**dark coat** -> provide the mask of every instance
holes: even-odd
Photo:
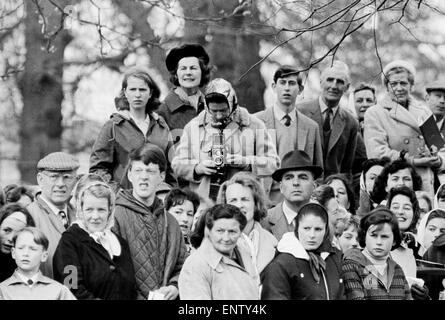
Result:
[[[423,259],[429,261],[439,263],[445,265],[445,233],[434,240],[433,244],[429,248],[424,254]],[[439,297],[439,292],[445,289],[442,282],[445,277],[443,275],[444,273],[439,274],[439,271],[437,275],[426,275],[422,278],[425,280],[425,283],[429,289],[429,294],[431,298],[437,300]]]
[[[312,274],[306,252],[295,236],[293,232],[284,235],[277,248],[278,254],[261,273],[261,282],[263,286],[261,296],[261,300],[337,300],[344,299],[344,289],[341,277],[340,279],[342,253],[333,247],[325,259],[326,269],[323,273],[319,282],[316,282]]]
[[[197,110],[192,106],[183,102],[176,93],[172,90],[168,94],[162,103],[157,110],[157,113],[164,118],[167,124],[170,129],[173,141],[174,144],[178,143],[182,135],[183,130],[186,124],[190,122],[194,118],[198,115]]]
[[[150,121],[149,128],[146,137],[131,118],[126,117],[123,113],[114,113],[108,121],[103,126],[93,146],[90,158],[90,165],[89,172],[98,174],[104,177],[107,181],[112,180],[121,184],[124,189],[130,187],[126,178],[126,167],[128,163],[128,156],[130,152],[140,147],[146,143],[150,143],[156,145],[162,149],[168,161],[168,166],[166,174],[166,182],[174,186],[177,184],[172,172],[169,159],[169,154],[172,143],[169,129],[163,118],[154,113],[149,113]]]
[[[324,176],[327,177],[332,174],[341,173],[345,173],[351,180],[352,176],[352,169],[356,151],[357,143],[357,134],[359,130],[359,126],[358,122],[351,113],[339,107],[339,108],[334,118],[327,151],[323,150],[324,162]],[[319,124],[319,130],[321,137],[322,145],[324,145],[323,128],[323,120],[318,98],[317,99],[297,104],[298,110]]]
[[[11,253],[7,254],[4,253],[0,251],[0,282],[2,282],[12,276],[12,275],[17,267],[14,259],[12,258]]]
[[[85,231],[75,223],[64,232],[56,250],[53,261],[54,279],[62,283],[72,284],[69,279],[75,275],[64,269],[74,265],[77,269],[77,289],[69,288],[78,299],[94,299],[119,300],[136,299],[136,288],[133,265],[128,245],[126,241],[118,236],[121,247],[121,255],[117,257],[115,255],[112,260],[107,251],[99,244]]]
[[[121,190],[117,197],[116,202],[114,231],[128,241],[133,262],[138,292],[138,299],[147,299],[149,292],[157,289],[163,286],[173,285],[177,287],[178,277],[183,264],[186,258],[187,254],[184,238],[177,220],[170,214],[165,212],[161,200],[156,197],[153,204],[149,207],[137,200],[133,197],[131,191]]]

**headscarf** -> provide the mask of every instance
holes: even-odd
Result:
[[[417,240],[421,246],[419,250],[419,254],[422,256],[428,249],[431,244],[429,244],[425,243],[425,238],[426,228],[428,223],[431,219],[431,214],[435,211],[440,211],[445,212],[445,210],[438,208],[434,209],[433,209],[424,215],[420,221],[417,234]]]
[[[307,251],[309,258],[309,265],[313,276],[318,284],[320,280],[320,276],[326,269],[326,263],[324,259],[330,253],[334,250],[330,239],[329,218],[328,214],[325,208],[321,205],[317,203],[309,203],[304,205],[300,208],[299,212],[295,220],[295,236],[298,238],[299,217],[311,214],[311,213],[304,213],[301,216],[301,212],[306,210],[310,212],[311,211],[316,210],[317,213],[312,213],[317,216],[321,216],[322,220],[325,221],[325,229],[326,231],[323,240],[321,244],[318,248],[314,250]]]
[[[86,184],[80,191],[76,189],[78,192],[76,200],[76,219],[75,223],[85,231],[99,244],[107,251],[111,259],[115,256],[119,256],[121,253],[121,247],[119,241],[116,236],[111,230],[114,224],[115,196],[115,195],[111,187],[107,184],[103,182],[97,181],[93,181]],[[102,186],[106,188],[110,191],[109,216],[108,217],[107,223],[103,231],[90,232],[87,228],[85,224],[85,219],[82,208],[82,201],[86,191],[95,186]]]

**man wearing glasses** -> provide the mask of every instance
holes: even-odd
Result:
[[[36,196],[36,200],[27,207],[34,220],[36,225],[49,239],[48,257],[47,261],[41,264],[41,270],[44,275],[53,278],[52,258],[62,234],[68,227],[75,217],[75,211],[69,203],[71,197],[71,193],[77,180],[76,172],[79,167],[78,161],[72,156],[63,152],[55,152],[46,156],[39,161],[37,165],[37,182],[41,190]]]

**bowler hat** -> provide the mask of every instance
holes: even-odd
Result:
[[[183,46],[177,47],[172,49],[168,54],[166,58],[166,65],[167,69],[171,72],[175,70],[179,61],[185,57],[194,57],[199,58],[203,60],[205,64],[209,64],[209,57],[206,51],[201,45],[197,44],[184,44]]]
[[[426,92],[429,93],[432,91],[445,91],[445,81],[441,81],[437,80],[429,84],[425,87]]]
[[[79,167],[79,163],[75,157],[67,153],[63,152],[54,152],[49,154],[40,160],[37,164],[37,170],[60,171],[68,171],[77,170]]]
[[[272,178],[277,182],[281,181],[283,175],[286,171],[295,170],[306,170],[311,171],[314,175],[314,180],[321,176],[323,170],[319,165],[314,165],[308,154],[306,152],[299,150],[294,150],[284,155],[281,163],[281,167],[272,174]]]

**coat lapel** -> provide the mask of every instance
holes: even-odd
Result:
[[[343,133],[345,126],[345,120],[343,114],[343,110],[339,107],[337,114],[334,118],[333,123],[332,131],[330,136],[328,148],[328,152],[334,147],[340,137]]]
[[[48,206],[42,199],[36,198],[38,199],[38,203],[41,209],[47,214],[49,219],[51,223],[57,231],[61,234],[66,230],[61,220],[56,215]],[[68,218],[69,216],[69,211],[68,213]]]
[[[415,131],[420,132],[419,127],[419,125],[415,116],[409,111],[389,98],[386,98],[387,102],[383,104],[388,111],[391,118],[397,121],[405,124],[409,126],[415,130]]]
[[[297,109],[296,111],[297,127],[297,149],[300,150],[305,150],[306,142],[307,141],[308,129],[306,125],[301,119],[301,117],[299,117]]]
[[[269,129],[268,131],[275,146],[277,145],[277,139],[276,130],[269,130],[271,129],[275,129],[275,120],[273,111],[273,107],[269,107],[271,108],[267,108],[264,112],[264,122],[267,129]]]

